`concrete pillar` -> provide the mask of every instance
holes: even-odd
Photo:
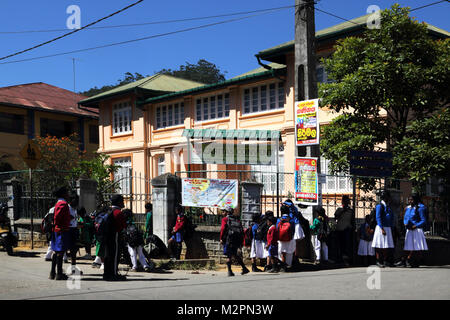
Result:
[[[88,179],[79,179],[77,182],[77,193],[79,197],[79,208],[84,207],[88,214],[96,210],[97,204],[96,196],[98,183],[94,180]]]
[[[161,239],[167,247],[169,237],[172,229],[176,221],[175,209],[176,205],[181,203],[181,179],[178,177],[170,173],[166,173],[152,179],[152,193],[153,215],[153,233]]]
[[[9,180],[5,180],[4,183],[6,185],[6,189],[8,200],[7,204],[9,208],[8,211],[8,216],[11,222],[11,226],[15,232],[14,221],[20,219],[21,213],[21,206],[22,188],[21,181],[14,177]]]

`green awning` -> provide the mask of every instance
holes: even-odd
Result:
[[[246,140],[244,139],[253,140],[269,140],[267,139],[276,140],[281,140],[281,132],[274,130],[250,130],[238,129],[234,130],[212,129],[184,129],[182,136],[189,138],[205,138],[209,139],[213,138],[218,139],[233,139]]]

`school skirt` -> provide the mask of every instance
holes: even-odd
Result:
[[[368,241],[361,239],[359,243],[357,254],[360,256],[374,256],[375,254],[374,248],[372,246],[372,241]]]
[[[387,234],[383,236],[381,227],[377,225],[375,229],[375,230],[372,243],[372,248],[377,248],[381,249],[394,248],[394,244],[392,234],[391,228],[389,227],[384,227],[384,229],[386,233]]]
[[[305,235],[303,230],[300,224],[295,224],[295,227],[294,240],[300,240],[306,237],[305,236]]]
[[[261,258],[259,259],[265,258],[268,256],[268,252],[265,248],[266,246],[265,242],[264,242],[260,240],[252,240],[250,256],[250,258]]]
[[[67,232],[63,232],[59,233],[54,232],[52,233],[51,242],[51,249],[56,252],[61,252],[66,251],[70,249],[72,245],[71,234],[68,230]]]
[[[289,241],[278,241],[279,252],[280,254],[284,252],[285,253],[294,253],[296,248],[296,241],[293,239]]]
[[[404,250],[407,251],[421,251],[428,250],[428,249],[424,233],[422,228],[417,228],[413,230],[408,230],[406,231],[405,240]]]

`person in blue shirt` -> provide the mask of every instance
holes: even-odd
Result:
[[[376,218],[377,224],[375,228],[374,235],[372,243],[372,247],[375,248],[377,262],[376,263],[377,266],[382,268],[386,266],[391,267],[393,266],[388,260],[389,249],[393,249],[394,245],[391,228],[393,221],[393,212],[389,204],[391,200],[390,192],[386,191],[382,191],[380,194],[381,203],[377,204],[376,209]]]
[[[298,266],[299,264],[299,255],[300,241],[305,238],[305,233],[301,225],[301,219],[303,218],[304,219],[300,212],[294,204],[291,199],[287,199],[286,201],[282,203],[282,206],[285,206],[289,208],[289,215],[291,219],[291,222],[294,224],[295,228],[293,240],[295,241],[295,249],[292,260],[292,265]]]
[[[407,254],[406,259],[404,259],[397,265],[409,267],[417,267],[419,266],[418,262],[421,256],[421,253],[428,250],[427,244],[423,230],[427,223],[427,208],[422,202],[419,194],[415,193],[408,198],[409,205],[405,210],[404,221],[403,221],[406,231],[404,247],[404,250]]]
[[[258,214],[253,216],[252,226],[251,230],[252,234],[252,238],[251,247],[250,257],[252,261],[252,272],[262,272],[262,270],[257,268],[257,259],[261,260],[267,258],[265,247],[265,242],[263,237],[259,236],[260,232],[258,234],[258,228],[263,222],[263,226],[266,225],[265,219],[263,220],[261,215]],[[267,229],[266,231],[265,233],[267,233]]]

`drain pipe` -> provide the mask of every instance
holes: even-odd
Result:
[[[276,75],[276,70],[270,66],[261,62],[261,59],[259,55],[255,55],[255,56],[257,59],[259,65],[268,70],[271,71],[272,75],[273,76],[278,79],[282,81],[284,81],[287,79],[284,79]]]

